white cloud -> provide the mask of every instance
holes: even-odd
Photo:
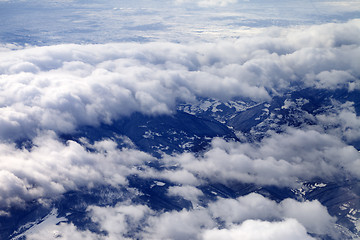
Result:
[[[198,198],[203,195],[202,191],[195,187],[187,185],[188,186],[177,186],[169,187],[168,191],[168,195],[173,196],[180,196],[187,200],[191,201],[193,204],[194,205],[198,202]]]
[[[263,185],[271,185],[296,187],[300,181],[308,181],[320,176],[324,179],[333,180],[346,177],[359,178],[359,172],[360,154],[354,147],[346,145],[340,140],[332,135],[323,134],[313,130],[301,130],[289,128],[285,133],[278,134],[274,134],[269,137],[265,138],[258,144],[230,142],[218,138],[213,140],[211,147],[200,156],[195,157],[192,153],[186,153],[174,156],[164,156],[163,161],[170,166],[178,166],[180,171],[186,171],[200,179],[207,179],[204,181],[221,182],[226,183],[234,180],[247,183],[253,183]]]
[[[335,218],[330,216],[325,207],[321,205],[321,203],[316,200],[314,201],[297,202],[297,201],[290,199],[286,199],[279,204],[282,208],[283,216],[289,218],[294,218],[302,224],[309,232],[317,234],[322,234],[327,233],[330,235],[336,234],[332,224],[335,223]]]
[[[307,234],[306,229],[294,219],[287,219],[280,222],[270,222],[258,220],[248,220],[238,226],[234,226],[229,229],[218,229],[208,230],[204,233],[203,238],[205,240],[234,240],[238,239],[255,240],[285,240],[290,239],[297,240],[315,240],[311,236]]]
[[[22,206],[29,201],[44,198],[54,198],[67,191],[71,190],[75,190],[81,187],[87,187],[91,188],[99,184],[111,185],[115,187],[127,184],[127,175],[137,172],[136,166],[143,165],[144,161],[148,161],[154,158],[145,153],[135,150],[125,148],[121,150],[117,149],[116,143],[109,140],[105,140],[96,142],[92,145],[83,146],[73,141],[69,141],[65,144],[58,140],[54,133],[51,132],[40,135],[34,139],[34,146],[30,151],[26,149],[18,149],[12,144],[0,144],[0,208],[3,209],[14,206]],[[85,148],[89,147],[95,151],[91,152]]]
[[[295,219],[305,227],[308,232],[319,234],[333,234],[335,233],[330,231],[334,228],[335,218],[331,217],[324,206],[321,205],[317,200],[313,201],[298,202],[298,201],[291,199],[286,199],[279,203],[279,204],[256,193],[251,193],[251,194],[235,199],[220,199],[213,203],[209,204],[209,209],[213,217],[221,219],[225,221],[225,225],[228,229],[235,224],[239,224],[249,219],[257,219],[269,221],[278,220],[285,218],[291,218]]]
[[[61,239],[71,239],[67,232],[74,232],[75,236],[83,236],[89,239],[97,239],[96,236],[101,239],[129,239],[133,238],[140,239],[236,239],[241,235],[242,239],[313,239],[307,233],[314,233],[322,235],[330,234],[335,225],[334,219],[330,217],[326,209],[317,201],[305,202],[300,202],[290,199],[278,203],[255,193],[235,199],[219,199],[207,207],[188,210],[172,211],[161,213],[150,210],[147,206],[140,205],[129,202],[118,203],[116,207],[106,207],[92,206],[88,207],[88,214],[94,222],[99,224],[100,229],[108,233],[104,235],[97,235],[87,231],[75,230],[73,224],[60,224],[56,226],[49,226],[40,232],[33,232],[30,239],[51,239],[51,235],[55,233]],[[220,227],[217,221],[224,222],[226,226]],[[315,218],[311,218],[313,214],[317,214]]]
[[[214,218],[218,218],[223,219],[227,228],[231,227],[234,224],[239,224],[248,219],[260,219],[269,221],[273,219],[278,219],[282,216],[276,202],[266,198],[256,193],[254,193],[235,199],[224,199],[220,198],[219,200],[213,203],[209,204],[209,208]]]
[[[319,121],[319,125],[326,129],[327,132],[340,138],[343,138],[347,142],[357,141],[360,140],[360,117],[356,115],[356,112],[354,106],[354,102],[348,102],[341,104],[334,102],[333,104],[333,108],[325,113],[317,114],[315,118]]]
[[[131,203],[123,203],[113,207],[105,207],[92,206],[88,207],[88,212],[89,210],[93,221],[101,224],[101,230],[105,230],[109,233],[109,237],[106,239],[117,239],[122,235],[121,239],[126,238],[125,236],[132,233],[136,232],[139,227],[141,221],[150,214],[154,212],[146,206],[142,205],[131,205]]]
[[[355,82],[356,78],[349,73],[343,71],[331,70],[330,72],[328,71],[324,71],[318,74],[317,73],[316,79],[320,80],[319,81],[319,87],[321,88],[332,89],[340,87],[344,87],[346,88],[348,86],[349,82]]]
[[[42,229],[42,231],[26,234],[26,239],[33,240],[43,240],[58,239],[65,240],[76,239],[93,240],[97,240],[101,238],[99,235],[93,233],[88,230],[84,231],[80,231],[71,223],[59,223],[61,224],[53,225],[49,225],[45,227],[47,228]]]
[[[177,184],[192,185],[199,185],[201,182],[201,180],[197,178],[194,174],[184,169],[167,170],[163,170],[159,171],[154,169],[148,168],[144,171],[143,176],[151,178],[164,179],[165,179]]]
[[[149,218],[148,221],[149,226],[144,229],[144,233],[142,235],[143,239],[184,239],[200,239],[201,230],[205,228],[211,228],[215,227],[215,224],[208,212],[201,210],[195,210],[191,211],[183,210],[178,212],[176,211],[169,212],[162,214],[159,216],[154,216]]]
[[[342,24],[328,24],[303,28],[271,28],[266,32],[255,36],[210,43],[179,44],[160,42],[142,44],[132,43],[119,43],[96,45],[58,45],[42,47],[31,47],[0,52],[0,122],[3,126],[0,138],[4,140],[25,137],[35,137],[37,129],[46,129],[58,132],[72,132],[80,125],[96,125],[102,122],[107,123],[137,111],[147,114],[170,114],[174,109],[177,101],[194,101],[197,96],[227,99],[237,96],[248,97],[258,101],[269,99],[269,95],[289,91],[293,85],[333,88],[348,86],[350,90],[358,87],[357,83],[360,75],[360,67],[357,59],[360,49],[360,27],[359,20],[353,20]]]

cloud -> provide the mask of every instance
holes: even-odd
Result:
[[[229,228],[234,224],[239,224],[248,219],[260,219],[269,221],[273,219],[279,219],[281,216],[281,212],[276,202],[266,198],[261,195],[255,193],[251,193],[251,194],[241,197],[234,199],[228,199],[220,198],[215,202],[209,204],[209,209],[211,212],[213,217],[221,219],[225,222],[225,227]]]
[[[288,239],[311,240],[315,239],[308,235],[305,228],[294,219],[287,219],[280,222],[269,222],[258,220],[248,220],[239,226],[235,226],[230,229],[218,229],[208,230],[204,233],[203,238],[205,240],[226,239],[231,240],[239,239],[254,240],[275,240]]]
[[[99,224],[100,228],[108,234],[100,236],[86,231],[77,230],[75,234],[94,239],[98,239],[94,236],[103,239],[160,239],[215,239],[234,239],[241,236],[250,239],[313,239],[307,233],[323,235],[331,234],[331,230],[335,228],[334,219],[330,217],[326,209],[317,201],[298,202],[289,198],[279,203],[254,193],[235,199],[219,199],[206,207],[188,210],[172,211],[161,213],[152,211],[146,206],[136,204],[129,202],[118,203],[116,207],[106,207],[92,206],[88,207],[88,214],[94,222]],[[49,226],[41,231],[27,234],[32,239],[45,239],[55,232],[60,239],[70,239],[66,235],[68,231],[74,232],[74,225],[62,223],[56,226]],[[219,222],[224,222],[224,226],[220,227]],[[317,214],[315,219],[310,217]]]
[[[333,89],[339,88],[339,86],[342,87],[351,87],[347,84],[352,81],[355,85],[356,83],[356,79],[352,75],[347,72],[334,70],[329,71],[323,71],[316,75],[316,80],[318,80],[318,84],[320,88]]]
[[[209,204],[208,208],[202,208],[191,210],[183,210],[179,212],[174,211],[163,214],[159,216],[149,218],[149,227],[145,229],[146,233],[144,238],[167,239],[183,239],[187,236],[192,236],[191,238],[198,239],[202,238],[206,239],[211,236],[210,232],[216,225],[215,219],[225,222],[224,229],[231,229],[238,224],[244,224],[249,226],[250,222],[256,223],[259,219],[264,225],[265,229],[261,228],[254,232],[249,231],[247,234],[254,234],[262,239],[273,231],[274,236],[291,236],[295,237],[306,236],[311,239],[307,232],[323,235],[328,234],[336,234],[333,232],[335,219],[330,216],[325,208],[317,201],[298,202],[292,199],[287,199],[279,203],[268,199],[258,194],[253,193],[248,195],[234,199],[221,199]],[[317,219],[310,219],[311,214],[317,214]],[[275,220],[285,221],[283,222],[272,222]],[[306,215],[307,212],[313,212],[309,215]],[[203,237],[197,234],[202,232]],[[217,229],[213,232],[222,231]],[[291,228],[286,228],[292,226]]]
[[[300,222],[307,230],[309,232],[317,234],[322,234],[326,233],[336,236],[336,233],[333,228],[332,224],[336,223],[335,222],[335,218],[330,216],[325,207],[320,204],[317,200],[313,201],[298,202],[291,199],[286,199],[280,203],[283,212],[283,216],[287,218],[293,218]]]
[[[207,228],[211,228],[215,227],[215,222],[211,218],[207,211],[199,210],[190,211],[186,210],[178,211],[174,211],[162,214],[159,216],[153,216],[148,219],[149,226],[144,229],[144,233],[141,234],[143,239],[192,239],[199,239],[201,234],[201,229]]]
[[[229,228],[234,224],[239,224],[249,219],[258,219],[270,221],[276,219],[291,218],[295,219],[305,227],[309,233],[324,234],[328,233],[332,235],[331,230],[335,222],[335,218],[331,217],[324,206],[321,205],[317,200],[313,201],[298,202],[298,201],[291,199],[286,199],[279,203],[279,204],[256,193],[251,193],[251,194],[235,199],[221,199],[208,205],[213,217],[223,219],[226,227]],[[317,217],[312,218],[314,213]]]
[[[355,142],[360,140],[360,118],[357,114],[354,106],[354,102],[346,102],[342,104],[335,102],[333,104],[333,108],[325,113],[317,114],[315,118],[319,121],[318,125],[321,126],[329,133],[343,139],[347,142]]]
[[[198,198],[203,195],[202,191],[195,187],[187,185],[188,186],[177,186],[169,187],[168,191],[168,195],[173,196],[179,196],[187,200],[191,201],[193,205],[196,205],[197,201],[198,203]]]
[[[183,171],[187,171],[193,175],[205,181],[226,183],[234,180],[247,183],[254,183],[260,185],[270,185],[295,187],[302,181],[309,181],[320,176],[324,179],[331,181],[336,179],[349,177],[358,179],[360,170],[359,167],[360,156],[358,151],[354,147],[346,145],[340,140],[332,135],[322,133],[312,130],[303,130],[290,128],[284,133],[274,134],[269,137],[263,139],[260,143],[254,144],[248,143],[230,142],[217,138],[212,141],[211,147],[200,156],[196,156],[190,153],[186,153],[174,156],[165,156],[163,160],[169,166],[178,166],[179,170]]]
[[[145,168],[142,174],[143,177],[150,178],[156,178],[162,180],[168,180],[176,184],[188,185],[192,185],[196,186],[200,184],[201,184],[202,181],[196,177],[193,173],[188,171],[184,169],[179,168],[171,170],[165,169],[160,171],[152,168]]]
[[[133,205],[132,206],[130,202],[128,203],[117,204],[119,206],[103,208],[105,207],[92,206],[88,207],[89,214],[92,216],[92,221],[100,223],[101,229],[106,231],[110,234],[109,239],[116,239],[116,236],[125,236],[133,233],[137,231],[139,227],[141,221],[143,221],[149,214],[153,214],[153,211],[149,207],[142,205]]]
[[[358,61],[360,37],[359,20],[353,20],[342,24],[328,24],[303,28],[272,28],[261,34],[234,40],[221,40],[216,43],[196,43],[192,44],[157,42],[143,44],[133,43],[121,43],[90,45],[78,45],[74,44],[16,49],[10,46],[3,46],[5,50],[0,52],[0,123],[5,127],[1,129],[0,138],[3,140],[35,137],[38,129],[53,130],[59,133],[71,133],[79,126],[86,125],[96,126],[101,123],[110,123],[114,120],[135,112],[141,112],[145,114],[172,114],[178,102],[194,102],[197,97],[210,97],[225,100],[240,96],[259,101],[269,100],[271,95],[287,92],[296,86],[326,88],[334,88],[347,87],[351,90],[358,87],[358,81],[360,74]]]
[[[82,187],[92,188],[102,184],[109,185],[116,187],[127,184],[127,176],[137,171],[136,166],[143,165],[145,161],[151,160],[153,158],[146,153],[135,150],[126,148],[119,150],[115,142],[108,140],[96,142],[92,145],[88,144],[83,146],[76,142],[70,141],[64,143],[59,140],[53,132],[46,132],[35,138],[33,142],[34,146],[30,150],[17,148],[12,144],[0,143],[0,208],[5,209],[16,206],[21,207],[25,206],[25,203],[34,200],[40,201],[45,198],[55,199],[61,194],[71,190],[76,190]],[[88,151],[89,147],[92,151]]]

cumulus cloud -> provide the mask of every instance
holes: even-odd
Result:
[[[313,233],[322,235],[331,234],[330,230],[334,228],[334,219],[330,217],[326,209],[317,201],[298,202],[289,198],[278,204],[258,194],[251,194],[235,199],[219,199],[207,207],[189,210],[173,211],[162,213],[157,213],[142,205],[137,205],[130,202],[119,203],[114,207],[106,207],[90,206],[88,214],[107,234],[101,236],[101,239],[137,238],[146,239],[212,239],[216,236],[220,239],[236,239],[241,236],[250,239],[313,239],[306,233]],[[51,232],[56,232],[59,239],[70,239],[66,236],[68,229],[71,233],[74,229],[73,224],[62,224],[55,226],[50,226],[38,233],[30,233],[30,239],[44,239],[50,236]],[[77,235],[82,234],[90,239],[94,239],[97,234],[78,230]],[[225,223],[225,227],[220,227],[219,221]],[[316,214],[316,219],[309,219]]]
[[[101,224],[101,230],[104,230],[110,234],[109,239],[116,239],[116,236],[124,236],[129,235],[137,231],[141,222],[150,214],[153,214],[153,212],[149,207],[142,205],[132,205],[130,202],[128,203],[117,204],[119,206],[103,208],[105,207],[92,206],[88,207],[88,211],[89,211],[93,221]]]
[[[74,141],[69,141],[65,144],[60,141],[53,132],[48,132],[40,135],[34,139],[34,146],[31,150],[23,149],[18,149],[12,144],[0,143],[0,208],[4,209],[15,206],[25,206],[25,202],[43,198],[55,198],[66,191],[78,189],[82,187],[87,187],[91,188],[97,185],[102,184],[110,185],[116,187],[127,184],[127,175],[136,172],[136,166],[141,165],[146,161],[152,160],[152,157],[143,152],[130,149],[126,149],[118,150],[115,142],[109,140],[105,140],[84,146]],[[91,148],[93,151],[88,151],[87,148]]]
[[[191,201],[194,204],[192,205],[196,205],[197,202],[199,197],[203,195],[202,191],[197,188],[193,186],[185,185],[187,186],[177,186],[169,187],[168,192],[169,195],[172,196],[180,196],[187,200]]]
[[[230,227],[234,224],[239,224],[248,219],[260,219],[269,221],[273,219],[277,219],[281,217],[281,212],[276,202],[266,198],[261,195],[253,193],[246,196],[240,197],[236,199],[225,199],[221,198],[217,201],[209,205],[209,209],[214,217],[224,220],[226,227]]]
[[[353,20],[342,24],[328,24],[300,29],[275,28],[256,36],[241,38],[237,40],[226,40],[215,43],[196,43],[192,44],[158,43],[154,42],[145,44],[129,43],[94,45],[58,45],[42,47],[31,47],[0,52],[0,123],[5,127],[1,129],[1,140],[36,136],[36,129],[46,129],[64,133],[72,132],[80,125],[96,125],[100,123],[111,123],[112,120],[138,112],[146,114],[172,114],[178,101],[194,102],[197,97],[212,97],[226,100],[236,96],[247,97],[257,101],[263,101],[269,99],[271,95],[289,91],[295,86],[327,88],[347,87],[351,90],[358,87],[359,71],[360,67],[357,58],[360,52],[359,45],[360,28],[359,20]]]
[[[317,234],[322,234],[326,233],[336,236],[335,232],[332,225],[335,221],[335,218],[330,216],[325,207],[320,204],[317,200],[313,201],[298,202],[291,199],[286,199],[280,203],[284,217],[297,219],[309,232]]]
[[[278,240],[285,239],[311,240],[315,239],[306,233],[306,229],[294,219],[287,219],[281,222],[269,222],[258,220],[248,220],[239,226],[235,226],[230,229],[218,229],[208,230],[204,233],[203,238],[205,240],[228,239],[229,240],[241,239],[254,240]]]
[[[305,227],[308,232],[319,234],[331,233],[335,219],[329,215],[326,208],[317,201],[309,201],[301,202],[291,199],[286,199],[279,203],[279,204],[258,194],[253,193],[248,195],[234,199],[221,199],[209,205],[209,208],[213,216],[224,220],[228,228],[235,224],[239,224],[249,219],[258,219],[270,221],[274,219],[291,218],[295,219]],[[313,217],[315,215],[318,217]]]
[[[359,172],[360,154],[354,147],[346,145],[340,140],[332,135],[323,134],[313,130],[303,130],[290,128],[284,133],[278,134],[274,134],[269,137],[265,138],[258,144],[230,142],[218,138],[213,140],[211,147],[200,156],[196,156],[191,153],[186,153],[175,156],[165,156],[163,161],[170,166],[177,165],[181,171],[185,170],[200,178],[215,182],[219,181],[225,183],[235,180],[242,182],[266,185],[286,186],[295,187],[302,181],[309,181],[319,176],[328,180],[333,180],[341,178],[351,177],[360,178]]]
[[[335,102],[333,104],[333,108],[325,113],[321,113],[316,115],[316,119],[319,121],[319,125],[326,129],[327,132],[340,138],[342,138],[347,142],[355,142],[360,140],[360,118],[357,114],[354,106],[354,102],[347,102],[342,104]]]
[[[149,227],[145,228],[143,233],[141,234],[143,239],[184,239],[200,239],[201,230],[205,228],[211,228],[215,227],[215,223],[207,211],[199,210],[192,211],[184,210],[178,212],[174,211],[162,214],[159,216],[153,216],[148,219]]]

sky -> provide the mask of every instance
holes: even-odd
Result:
[[[51,206],[51,200],[69,191],[103,185],[128,187],[128,177],[135,174],[144,178],[154,178],[176,184],[167,190],[168,196],[180,196],[189,201],[196,207],[179,211],[157,212],[146,205],[127,200],[114,206],[88,206],[86,214],[108,234],[101,239],[126,239],[130,233],[141,239],[312,239],[315,234],[328,234],[336,240],[339,236],[334,229],[336,220],[319,201],[298,201],[290,198],[277,202],[259,194],[253,193],[233,199],[218,198],[204,207],[199,200],[204,194],[198,187],[206,181],[225,183],[236,181],[262,186],[299,187],[300,181],[309,181],[319,176],[327,180],[360,178],[360,153],[348,142],[360,140],[360,118],[351,102],[334,104],[334,110],[313,116],[316,126],[299,129],[289,127],[282,133],[272,133],[257,144],[227,141],[219,138],[213,139],[210,147],[201,156],[191,153],[161,156],[160,160],[166,170],[160,171],[145,164],[159,159],[130,146],[120,149],[112,139],[103,139],[93,143],[84,138],[82,142],[69,141],[64,143],[58,136],[73,133],[81,126],[97,126],[110,123],[136,112],[148,115],[174,114],[178,102],[195,103],[200,98],[213,98],[225,101],[241,96],[258,103],[268,101],[273,97],[300,88],[360,90],[360,18],[360,1],[317,1],[207,0],[189,1],[185,0],[97,1],[55,1],[0,0],[0,151],[0,216],[8,216],[10,208],[24,208],[28,202],[37,201],[45,206]],[[39,226],[40,230],[27,232],[28,239],[99,239],[99,235],[88,230],[81,230],[69,222]],[[18,139],[30,139],[34,145],[29,149],[16,146]],[[221,229],[215,220],[220,219],[225,226]],[[329,130],[325,126],[336,126]]]

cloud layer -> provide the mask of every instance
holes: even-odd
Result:
[[[96,125],[109,122],[137,111],[147,114],[170,114],[178,101],[194,101],[196,97],[211,97],[223,99],[229,99],[236,96],[247,97],[257,101],[267,100],[272,95],[288,91],[296,86],[314,86],[320,88],[330,88],[347,87],[351,90],[359,87],[360,66],[357,58],[360,53],[360,24],[358,19],[342,24],[328,24],[300,29],[283,29],[275,28],[264,34],[250,38],[208,44],[196,43],[191,46],[171,43],[158,43],[138,44],[134,43],[91,45],[59,45],[43,47],[32,47],[18,50],[6,51],[6,47],[0,54],[0,98],[1,126],[0,135],[3,140],[36,136],[36,129],[52,130],[67,134],[82,125]]]

